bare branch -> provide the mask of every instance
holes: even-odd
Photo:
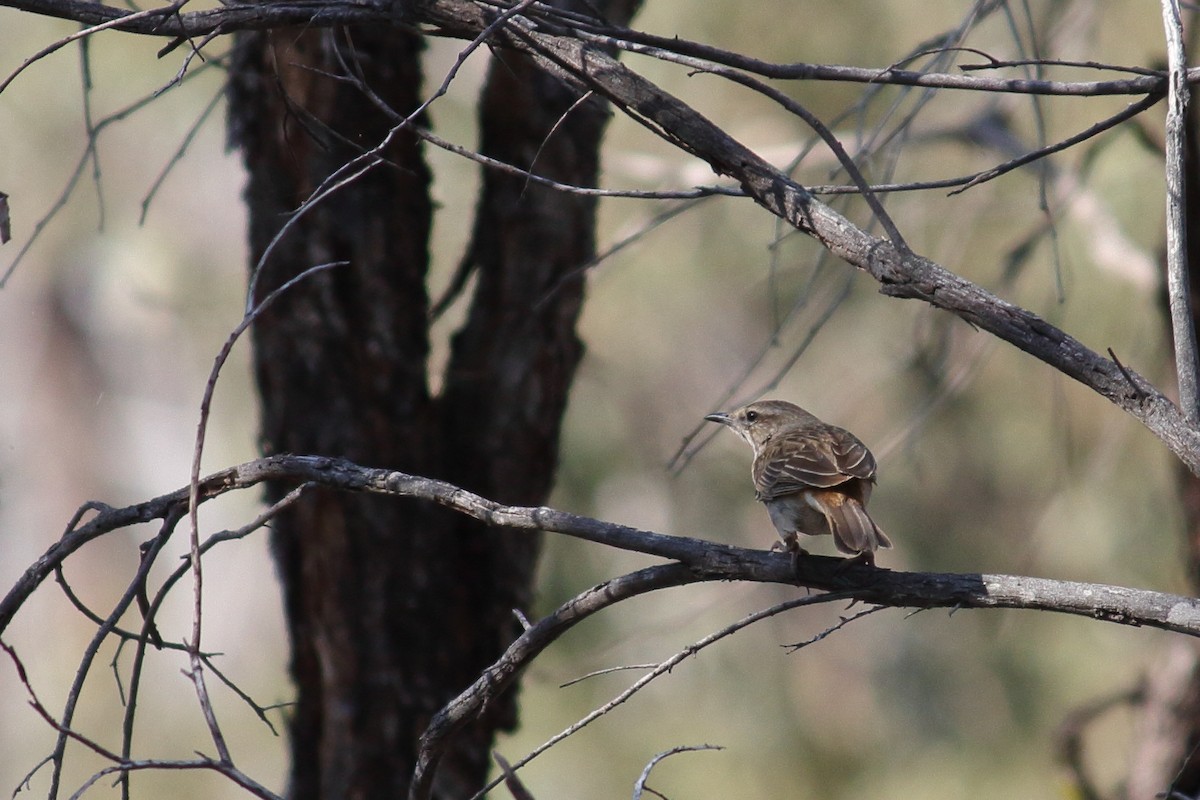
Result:
[[[783,645],[791,654],[823,640],[829,636],[861,618],[868,616],[882,610],[885,606],[876,605],[869,607],[849,616],[842,616],[837,623],[802,641],[790,644]]]
[[[1058,62],[1036,62],[1091,69],[1103,69],[1138,74],[1138,78],[1104,81],[1063,81],[977,77],[970,75],[914,71],[891,66],[879,68],[801,63],[775,64],[711,46],[674,37],[663,37],[629,29],[603,25],[589,25],[579,22],[573,32],[588,41],[683,64],[695,59],[723,65],[771,79],[827,81],[1018,94],[1073,96],[1089,96],[1150,93],[1161,87],[1164,79],[1163,73],[1142,68],[1092,63]],[[1034,62],[1005,62],[994,60],[985,65],[963,66],[963,70],[993,69]],[[1200,79],[1200,70],[1188,71],[1189,83]]]
[[[723,750],[724,748],[718,745],[702,744],[703,745],[679,746],[657,754],[648,762],[635,785],[633,796],[633,800],[639,800],[647,789],[645,785],[649,778],[651,772],[656,765],[667,757],[684,752],[691,752],[709,750]]]
[[[488,702],[500,694],[535,657],[574,625],[595,613],[616,603],[648,592],[702,580],[684,565],[677,563],[652,567],[608,581],[583,592],[524,632],[493,665],[484,670],[478,679],[438,712],[420,737],[417,761],[409,794],[410,800],[424,800],[431,792],[437,767],[453,736],[476,717]],[[658,664],[654,670],[639,680],[626,693],[556,736],[513,765],[513,771],[519,769],[557,742],[570,735],[630,696],[653,677],[665,670]],[[483,789],[482,794],[499,784],[502,777]]]
[[[74,41],[82,39],[107,29],[122,27],[122,24],[138,24],[157,20],[165,16],[175,15],[188,0],[178,0],[166,6],[135,12],[123,12],[118,16],[112,16],[106,21],[100,22],[57,41],[24,60],[20,66],[0,82],[0,94],[30,65]],[[37,11],[32,8],[25,8],[24,10]],[[66,17],[72,20],[76,17]]]
[[[28,678],[24,665],[13,648],[0,640],[0,649],[8,655],[14,664],[19,680],[28,694],[31,707],[53,728],[65,737],[72,739],[113,764],[94,773],[71,797],[81,797],[91,785],[101,778],[114,773],[124,775],[137,770],[211,770],[226,776],[243,788],[264,800],[281,800],[278,796],[229,763],[221,763],[202,757],[195,760],[128,760],[107,749],[94,740],[71,729],[54,718],[39,699]],[[32,770],[26,777],[24,783],[32,777]],[[46,763],[42,760],[34,770]]]
[[[847,593],[857,600],[886,606],[918,608],[1014,608],[1053,611],[1135,626],[1148,626],[1200,637],[1200,600],[1148,590],[1029,577],[975,573],[908,573],[857,566],[846,568],[842,559],[815,556],[802,560],[797,573],[788,554],[748,549],[700,539],[649,532],[545,507],[504,506],[443,481],[384,469],[362,467],[345,460],[316,456],[279,455],[252,461],[213,474],[199,481],[197,499],[201,503],[231,491],[253,487],[267,480],[316,484],[330,489],[426,499],[499,528],[551,532],[678,562],[686,568],[687,582],[721,580],[779,583]],[[125,508],[105,508],[86,522],[75,526],[28,569],[0,603],[0,635],[32,592],[64,559],[88,542],[123,527],[165,517],[187,507],[190,486]]]
[[[776,64],[679,38],[656,36],[535,3],[536,17],[552,22],[557,31],[568,31],[581,40],[680,63],[696,58],[772,79],[845,82],[1002,93],[1067,96],[1142,95],[1162,90],[1166,77],[1161,72],[1144,68],[1088,62],[1038,61],[1004,61],[989,58],[988,64],[961,67],[975,71],[1037,63],[1135,74],[1133,78],[1096,81],[1065,81],[995,78],[963,74],[924,72],[888,67],[859,67],[802,63]],[[409,26],[433,23],[427,34],[458,36],[457,25],[440,27],[448,12],[456,23],[481,18],[484,7],[508,11],[513,5],[501,2],[470,2],[471,10],[455,21],[453,10],[465,11],[465,6],[440,2],[397,5],[379,0],[358,3],[347,0],[280,0],[264,4],[240,4],[183,13],[178,12],[179,3],[137,12],[85,0],[0,0],[0,6],[94,26],[77,34],[73,38],[107,29],[184,40],[189,37],[292,26],[327,27],[370,23]],[[1186,71],[1188,83],[1200,82],[1200,67]]]
[[[1162,0],[1162,12],[1167,44],[1169,75],[1168,107],[1166,121],[1166,247],[1167,283],[1180,403],[1185,418],[1194,426],[1200,423],[1200,367],[1192,309],[1188,264],[1186,225],[1186,201],[1184,187],[1187,105],[1190,91],[1186,81],[1186,55],[1183,42],[1183,29],[1178,0]]]
[[[535,800],[534,796],[527,789],[513,770],[510,764],[499,752],[493,751],[493,757],[502,772],[506,788],[508,789],[514,800]]]
[[[343,266],[345,262],[331,262],[308,268],[275,289],[249,311],[227,338],[215,359],[204,390],[194,446],[190,478],[188,507],[190,567],[193,579],[193,599],[192,632],[188,648],[190,668],[187,674],[194,684],[200,706],[222,764],[232,764],[231,756],[210,701],[204,677],[201,646],[203,601],[203,576],[198,515],[199,499],[200,469],[211,405],[220,373],[234,346],[245,330],[281,296],[294,286],[315,274],[337,266]]]
[[[144,96],[88,126],[88,140],[63,189],[48,209],[35,223],[32,230],[13,259],[0,275],[0,289],[4,289],[8,281],[50,223],[67,204],[84,173],[85,168],[97,152],[97,139],[105,129],[128,118],[150,104],[160,93],[156,91]],[[191,71],[183,80],[187,81],[207,70],[221,65],[221,61],[214,59]],[[5,221],[0,213],[0,225]],[[0,239],[5,237],[0,228]]]
[[[859,228],[685,104],[582,40],[584,24],[575,18],[574,36],[546,32],[535,25],[515,24],[527,2],[508,7],[497,17],[484,4],[470,0],[431,0],[414,8],[414,18],[390,18],[391,23],[431,25],[431,33],[470,39],[476,48],[483,40],[528,52],[549,68],[609,100],[664,139],[708,162],[718,174],[731,176],[763,207],[819,241],[832,253],[875,277],[885,295],[922,300],[948,311],[1014,345],[1096,391],[1139,420],[1158,436],[1193,473],[1200,474],[1200,427],[1190,422],[1162,392],[1131,370],[1126,371],[1036,315],[999,298],[933,262]],[[273,5],[248,8],[242,6],[135,21],[133,29],[156,34],[173,24],[185,24],[188,36],[210,32],[213,27],[190,27],[192,22],[266,25],[265,18],[308,13],[310,23],[326,5]],[[348,163],[332,186],[313,195],[312,202],[378,163],[377,148]],[[1126,81],[1123,89],[1149,94],[1161,91],[1162,81],[1154,76],[1139,76]],[[79,13],[92,5],[52,0],[46,6]],[[230,21],[226,12],[251,15]],[[1090,85],[1093,94],[1115,89]],[[361,12],[381,13],[377,7],[363,6]],[[1132,378],[1139,391],[1129,391],[1128,377]],[[107,8],[108,19],[124,12]],[[876,82],[886,77],[886,71],[875,76]]]
[[[846,593],[832,592],[818,595],[807,595],[754,612],[719,630],[709,634],[670,656],[613,698],[544,742],[512,766],[513,771],[520,769],[551,748],[617,708],[652,682],[700,651],[757,622],[795,608],[846,599]],[[427,800],[432,790],[434,771],[451,735],[477,715],[487,703],[503,686],[478,681],[436,715],[421,738],[417,765],[409,793],[409,800]],[[499,780],[493,780],[469,799],[478,800],[498,784]],[[522,640],[518,639],[497,664],[505,663]],[[622,577],[621,581],[664,569],[659,567]],[[550,630],[546,645],[560,634]],[[592,608],[592,612],[613,603],[605,602]],[[513,674],[526,663],[515,662]],[[562,608],[570,607],[576,601],[572,601]]]
[[[1002,299],[920,255],[904,252],[892,242],[872,235],[814,197],[811,193],[684,103],[609,56],[571,38],[527,30],[506,29],[496,32],[508,45],[531,53],[549,67],[603,96],[660,137],[708,162],[716,173],[734,177],[760,205],[818,241],[833,254],[873,276],[887,295],[920,300],[952,313],[1014,345],[1096,391],[1149,427],[1193,473],[1200,474],[1200,428],[1190,423],[1164,394],[1131,370],[1127,371],[1142,392],[1129,392],[1126,375],[1114,364],[1040,317]],[[462,36],[484,21],[475,5],[466,0],[436,0],[425,7],[431,17],[441,20],[449,32],[465,25]]]
[[[114,530],[153,519],[176,519],[198,504],[230,491],[252,487],[268,480],[432,501],[496,527],[557,533],[672,561],[591,588],[525,631],[501,658],[438,715],[423,738],[417,791],[428,783],[442,751],[454,732],[565,630],[594,613],[626,598],[663,588],[711,580],[783,583],[820,590],[829,594],[800,598],[784,605],[840,598],[859,600],[878,606],[918,608],[1020,608],[1053,611],[1135,626],[1144,625],[1200,637],[1200,600],[1146,590],[1018,576],[975,574],[904,573],[858,565],[846,567],[844,560],[811,556],[794,565],[790,555],[635,529],[544,507],[505,506],[445,482],[384,469],[366,468],[336,458],[285,455],[258,460],[225,470],[175,492],[120,510],[92,504],[84,508],[99,510],[88,522],[77,524],[33,565],[0,604],[0,633],[36,587],[81,545]],[[233,764],[225,757],[204,764],[227,774]],[[130,602],[139,578],[135,576],[129,595]],[[660,663],[652,674],[670,669]],[[128,766],[113,771],[129,774]],[[118,757],[128,765],[128,754]]]

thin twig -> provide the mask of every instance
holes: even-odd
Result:
[[[0,275],[0,289],[3,289],[17,268],[51,222],[66,205],[82,177],[96,147],[96,141],[89,140],[85,146],[62,190],[47,210],[35,223],[33,229],[9,264]],[[98,121],[90,129],[90,137],[98,137],[104,129],[125,119],[149,105],[157,95],[152,93],[144,96]],[[218,66],[220,62],[216,60],[211,60],[189,74],[185,80],[190,80],[204,71]]]
[[[1123,110],[1094,124],[1072,136],[1049,145],[1043,146],[989,169],[976,174],[948,195],[952,196],[1018,168],[1074,146],[1116,126],[1134,117],[1158,103],[1162,96],[1153,93],[1130,104]]]
[[[514,800],[535,800],[531,792],[526,788],[509,763],[499,752],[493,750],[493,757],[501,770],[505,786],[509,791]]]
[[[141,211],[138,221],[138,225],[143,225],[146,220],[151,204],[160,189],[176,165],[182,161],[184,156],[205,122],[212,113],[220,104],[226,93],[226,85],[222,84],[193,123],[170,158],[153,182],[141,202]]]
[[[86,28],[58,40],[25,59],[21,64],[0,83],[0,95],[27,68],[39,60],[49,55],[74,41],[88,37],[105,30],[161,17],[177,16],[180,10],[189,0],[177,0],[165,6],[127,14]],[[36,12],[38,7],[27,9]],[[8,3],[0,3],[0,5],[11,5]]]
[[[1068,96],[1139,95],[1153,91],[1164,82],[1161,72],[1108,64],[1087,64],[1088,68],[1135,73],[1134,78],[1102,81],[1062,81],[992,78],[966,74],[926,73],[899,69],[803,63],[777,64],[673,37],[661,37],[603,23],[596,19],[539,6],[542,16],[554,15],[559,28],[588,41],[664,59],[676,54],[702,58],[772,79],[825,81],[914,86],[988,92]],[[0,0],[0,5],[45,16],[99,24],[70,38],[112,28],[138,34],[174,38],[291,26],[330,27],[358,24],[398,24],[395,8],[386,3],[351,3],[344,0],[317,0],[278,2],[267,5],[235,3],[202,11],[180,12],[181,3],[134,13],[91,0]],[[399,20],[400,25],[439,19],[451,10],[446,2],[432,2],[404,7],[412,16]],[[461,31],[433,27],[425,32],[431,36],[461,36]],[[1200,67],[1187,71],[1188,83],[1200,83]],[[510,12],[511,6],[493,3],[496,7]],[[58,41],[49,52],[69,42]]]
[[[566,688],[594,677],[625,671],[634,670],[645,670],[652,669],[657,665],[653,663],[639,664],[615,666],[592,671],[583,675],[559,684],[560,689]]]
[[[469,57],[512,18],[532,4],[533,0],[523,0],[507,10],[482,29],[459,53],[436,90],[404,118],[392,126],[383,138],[372,148],[340,166],[324,179],[288,218],[268,244],[252,269],[247,292],[246,309],[252,309],[256,302],[258,280],[270,255],[286,233],[305,215],[328,197],[386,161],[381,155],[395,138],[422,116],[435,101],[446,95],[452,83]]]
[[[75,741],[113,764],[96,772],[73,794],[72,798],[80,797],[99,779],[112,774],[127,774],[132,771],[143,770],[210,770],[226,776],[238,785],[264,800],[282,800],[278,796],[229,763],[219,763],[202,756],[195,760],[127,760],[109,750],[94,740],[69,728],[54,718],[48,711],[37,696],[29,680],[25,667],[14,648],[0,640],[0,649],[8,655],[14,664],[20,681],[28,694],[31,707],[42,717],[45,722],[61,734]],[[32,776],[32,772],[26,776],[26,782]],[[41,761],[39,767],[46,762]]]
[[[790,654],[821,641],[850,624],[864,617],[883,610],[887,606],[877,605],[860,611],[852,615],[841,617],[838,622],[805,640],[780,646],[786,648]]]
[[[1135,399],[1144,396],[1145,392],[1134,379],[1131,373],[1118,358],[1110,346],[1107,351],[1112,360],[1117,366],[1128,383]]]
[[[84,651],[76,670],[61,717],[61,725],[53,754],[54,765],[50,796],[56,798],[64,767],[63,758],[69,734],[67,730],[73,725],[76,709],[87,677],[102,644],[115,629],[120,618],[135,601],[157,557],[181,515],[176,511],[164,516],[159,534],[144,557],[140,558],[136,573],[106,619],[101,621]],[[139,636],[139,652],[144,650],[146,639],[145,632],[153,622],[152,613],[143,619],[143,635]],[[60,584],[66,587],[66,581],[60,565],[56,567],[55,572]]]
[[[799,607],[830,602],[849,598],[843,593],[828,593],[797,598],[752,613],[733,623],[700,639],[672,655],[605,704],[597,708],[532,750],[524,757],[512,765],[512,770],[517,771],[554,746],[620,706],[657,678],[672,671],[678,665],[702,650],[729,636],[759,621]],[[408,800],[427,800],[432,779],[432,774],[423,774],[420,766],[429,743],[423,735],[421,752]],[[496,778],[469,799],[477,800],[500,783]]]
[[[644,791],[647,791],[646,784],[653,768],[660,762],[666,758],[679,753],[709,750],[723,750],[724,747],[717,745],[703,744],[701,745],[678,746],[657,754],[647,763],[635,785],[632,796],[633,800],[640,800]]]
[[[220,762],[224,764],[232,763],[228,748],[212,707],[205,682],[201,649],[203,602],[203,577],[198,516],[200,488],[200,469],[211,405],[220,373],[234,346],[245,330],[281,296],[297,284],[320,272],[339,266],[344,266],[348,262],[331,262],[311,267],[290,279],[274,290],[248,312],[227,338],[215,359],[206,384],[201,404],[190,474],[188,507],[190,567],[193,578],[192,632],[189,647],[190,670],[186,673],[193,682],[201,708],[218,753]]]

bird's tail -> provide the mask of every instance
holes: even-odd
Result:
[[[871,518],[860,501],[843,493],[831,491],[827,493],[822,504],[833,535],[836,547],[841,552],[853,555],[863,553],[869,553],[882,548],[890,548],[892,544],[889,538]]]

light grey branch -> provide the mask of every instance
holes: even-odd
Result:
[[[366,468],[344,460],[312,456],[279,455],[229,468],[167,495],[121,509],[90,502],[76,514],[61,540],[30,566],[0,603],[0,635],[42,581],[83,545],[103,535],[140,523],[185,515],[190,495],[200,504],[231,491],[251,488],[265,481],[419,499],[433,502],[495,527],[556,533],[668,560],[592,588],[527,630],[498,663],[480,676],[479,683],[443,710],[448,722],[423,741],[422,753],[430,755],[422,773],[431,776],[441,744],[471,712],[469,707],[492,688],[505,685],[566,630],[597,611],[641,593],[703,581],[746,581],[779,583],[815,589],[880,606],[916,608],[1007,608],[1052,611],[1134,626],[1149,626],[1200,637],[1200,600],[1143,589],[1008,575],[895,572],[863,565],[846,566],[843,559],[808,556],[795,565],[790,554],[736,547],[726,544],[641,530],[545,507],[505,506],[443,481],[384,469]]]
[[[1166,151],[1166,245],[1167,283],[1180,403],[1184,416],[1193,426],[1200,422],[1200,360],[1198,356],[1188,271],[1187,212],[1184,188],[1187,106],[1190,91],[1186,81],[1187,66],[1179,4],[1177,0],[1162,0],[1162,11],[1166,40],[1169,72],[1165,139]]]
[[[297,484],[308,482],[331,489],[429,500],[495,527],[556,533],[675,562],[684,566],[685,582],[727,580],[779,583],[847,593],[855,599],[881,605],[916,608],[1011,608],[1053,611],[1135,626],[1149,626],[1200,637],[1200,600],[1150,590],[1011,575],[896,572],[859,566],[842,569],[843,560],[814,556],[802,560],[798,574],[789,555],[637,529],[545,507],[504,506],[443,481],[384,469],[366,468],[344,460],[312,456],[280,455],[244,463],[202,479],[197,496],[201,503],[231,491],[249,488],[268,480]],[[187,508],[188,486],[174,492],[133,506],[118,508],[89,503],[59,541],[29,567],[0,603],[0,634],[40,583],[81,546],[113,531],[164,517]]]
[[[678,746],[657,754],[648,762],[635,784],[632,796],[633,800],[641,800],[647,782],[652,771],[656,765],[667,757],[684,752],[691,752],[707,750],[723,750],[722,746],[706,744],[686,746]]]
[[[923,300],[1001,338],[1104,396],[1147,426],[1195,474],[1200,475],[1200,426],[1191,423],[1161,391],[1135,372],[1105,358],[1035,314],[1002,299],[920,255],[902,250],[891,241],[872,235],[817,199],[807,190],[696,111],[605,53],[571,36],[547,33],[536,28],[511,26],[498,32],[499,44],[520,49],[569,80],[604,97],[661,138],[707,162],[716,173],[734,178],[761,206],[819,242],[830,252],[878,280],[882,292],[893,297]],[[438,23],[447,34],[466,36],[489,18],[473,0],[432,0],[423,6],[422,16]]]

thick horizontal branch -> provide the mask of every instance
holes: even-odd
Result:
[[[884,84],[972,91],[1063,96],[1142,95],[1164,91],[1166,74],[1151,70],[1134,70],[1097,64],[1087,66],[1092,69],[1136,72],[1131,77],[1096,81],[1060,81],[915,71],[892,66],[870,67],[801,63],[777,64],[675,37],[663,37],[610,25],[552,7],[535,4],[524,18],[558,32],[566,31],[583,41],[682,63],[702,60],[772,79]],[[231,3],[217,8],[183,12],[173,4],[138,14],[128,9],[85,0],[0,0],[0,6],[88,25],[100,25],[131,17],[128,23],[117,22],[113,29],[139,34],[177,39],[290,26],[321,27],[370,23],[414,25],[445,22],[445,9],[436,2],[404,2],[400,0],[279,0],[257,3]],[[470,17],[511,7],[511,3],[470,0]],[[1200,82],[1200,68],[1188,71],[1188,82]],[[998,62],[974,66],[976,70],[1006,66]]]
[[[843,569],[844,560],[814,556],[802,560],[797,574],[788,554],[748,549],[705,540],[646,531],[544,507],[504,506],[443,481],[382,469],[362,467],[344,460],[311,456],[280,455],[253,461],[221,471],[200,481],[199,501],[203,502],[231,491],[253,487],[267,480],[313,484],[333,489],[428,500],[472,517],[490,526],[556,533],[677,562],[687,569],[685,582],[725,580],[779,583],[843,593],[858,600],[887,606],[915,608],[1008,608],[1053,611],[1135,626],[1148,626],[1200,637],[1200,600],[1148,590],[1008,575],[897,572],[859,565]],[[72,553],[99,536],[139,523],[165,518],[187,504],[187,487],[149,501],[124,508],[87,504],[59,542],[28,568],[0,604],[0,634],[39,584]],[[94,511],[94,515],[84,521],[81,515]]]
[[[177,12],[175,5],[163,6],[161,16],[143,16],[127,9],[84,0],[0,0],[0,6],[89,25],[105,24],[127,17],[135,17],[127,24],[118,24],[113,27],[120,31],[160,37],[184,38],[245,30],[257,30],[294,25],[316,27],[375,22],[401,22],[402,18],[391,3],[357,3],[346,0],[273,0],[267,3],[239,4],[191,12]]]

